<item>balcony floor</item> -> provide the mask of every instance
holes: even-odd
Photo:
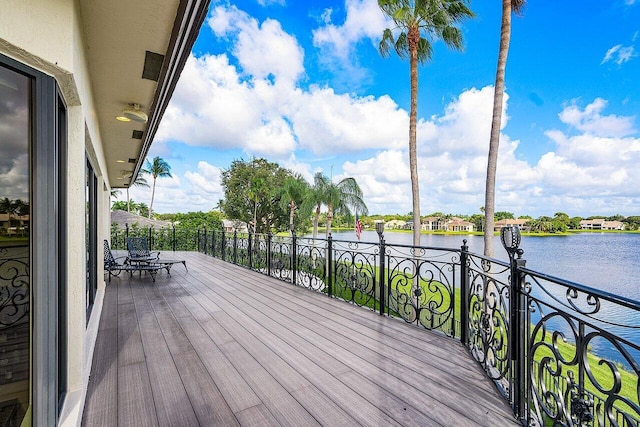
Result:
[[[171,278],[164,272],[158,273],[155,285],[148,275],[124,274],[107,284],[83,418],[83,426],[208,426],[212,425],[291,426],[393,426],[479,426],[517,425],[509,407],[459,342],[404,323],[195,252],[167,252],[162,258],[187,259],[188,273],[181,264],[173,266]]]

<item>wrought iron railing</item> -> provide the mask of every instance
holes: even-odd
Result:
[[[378,242],[357,242],[332,239],[265,235],[200,230],[196,239],[198,251],[305,288],[350,302],[431,330],[459,339],[512,406],[516,416],[524,425],[595,426],[640,426],[640,420],[640,348],[636,334],[640,336],[640,303],[527,269],[518,242],[508,249],[509,261],[505,262],[469,252],[464,240],[461,249],[405,246],[387,244],[381,231]]]
[[[136,225],[125,224],[125,228],[113,228],[111,231],[111,248],[115,250],[126,250],[126,239],[129,237],[147,237],[151,250],[164,251],[197,251],[197,239],[198,231],[190,228],[173,226],[160,228],[148,227],[140,227]]]
[[[27,381],[29,373],[30,303],[31,299],[30,288],[30,263],[29,248],[27,244],[10,246],[4,245],[0,247],[0,389],[26,390],[26,388],[16,384]],[[7,419],[5,411],[15,408],[10,404],[5,402],[5,409],[0,412],[0,420]]]

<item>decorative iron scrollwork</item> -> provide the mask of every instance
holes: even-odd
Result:
[[[572,420],[577,423],[577,425],[581,426],[585,424],[590,424],[594,418],[592,413],[593,405],[593,399],[585,399],[584,395],[575,390],[572,391],[571,404],[571,410]]]
[[[28,257],[23,257],[20,253],[22,248],[18,248],[18,255],[13,258],[7,258],[11,255],[7,250],[3,251],[6,258],[0,258],[0,329],[14,325],[27,318],[29,311],[29,287],[30,283]]]

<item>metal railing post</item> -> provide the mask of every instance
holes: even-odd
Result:
[[[463,238],[463,244],[461,248],[460,263],[460,281],[461,285],[460,298],[459,302],[460,306],[459,310],[460,316],[460,342],[466,347],[468,342],[469,308],[469,287],[468,264],[468,249],[467,240]],[[455,315],[454,317],[454,331],[455,329]],[[454,311],[455,309],[455,301],[454,303]]]
[[[386,282],[385,259],[386,245],[383,233],[379,233],[379,307],[379,314],[384,315],[386,307],[385,308],[386,290]]]
[[[267,269],[267,275],[271,276],[271,243],[272,235],[270,231],[267,235],[266,255]]]
[[[234,239],[233,246],[233,263],[236,264],[237,264],[237,230],[234,230],[234,234],[233,239]]]
[[[525,267],[526,262],[522,257],[523,251],[519,248],[516,252],[517,258],[510,256],[510,271],[511,279],[510,288],[511,302],[510,307],[511,335],[510,340],[512,367],[513,365],[514,401],[514,409],[518,419],[522,420],[526,418],[526,408],[527,404],[526,395],[528,381],[526,373],[527,342],[526,329],[526,295],[521,291],[524,284],[524,274],[519,270]]]
[[[296,268],[297,260],[297,247],[296,245],[297,241],[297,237],[295,233],[296,232],[292,232],[291,258],[291,268],[293,276],[292,277],[292,282],[295,286],[297,283],[297,266]]]
[[[226,259],[226,231],[222,231],[221,246],[221,258],[224,262]]]
[[[199,228],[197,231],[197,242],[196,249],[197,247],[197,252],[201,252],[200,237],[201,232]]]
[[[150,225],[148,228],[148,233],[149,249],[152,250],[153,248],[152,228]]]
[[[334,294],[333,285],[334,285],[333,281],[334,281],[332,270],[333,272],[332,264],[333,264],[332,260],[333,256],[332,251],[333,253],[332,246],[332,236],[330,232],[327,241],[327,253],[326,268],[326,272],[328,288],[328,295],[331,296]]]
[[[208,235],[207,230],[205,225],[204,230],[204,248],[203,253],[206,254],[207,254]]]
[[[249,261],[249,269],[253,269],[253,259],[252,240],[252,234],[250,230],[248,232],[248,241]]]
[[[216,237],[217,231],[213,229],[211,238],[212,238],[211,251],[211,255],[215,258],[216,250]]]
[[[172,225],[172,246],[174,253],[176,250],[176,245],[177,247],[176,238],[176,232],[175,225]]]

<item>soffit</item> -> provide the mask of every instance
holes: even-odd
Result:
[[[83,0],[80,4],[82,21],[84,28],[86,54],[98,122],[105,156],[108,179],[113,188],[120,188],[129,183],[129,178],[122,178],[123,171],[133,173],[141,154],[143,139],[132,138],[134,130],[146,132],[148,124],[134,121],[120,122],[115,119],[129,103],[138,103],[151,119],[154,114],[153,105],[159,85],[156,81],[142,78],[146,51],[167,55],[176,16],[179,11],[180,0]],[[136,159],[136,163],[128,163],[128,159]],[[121,159],[126,163],[117,163]]]

